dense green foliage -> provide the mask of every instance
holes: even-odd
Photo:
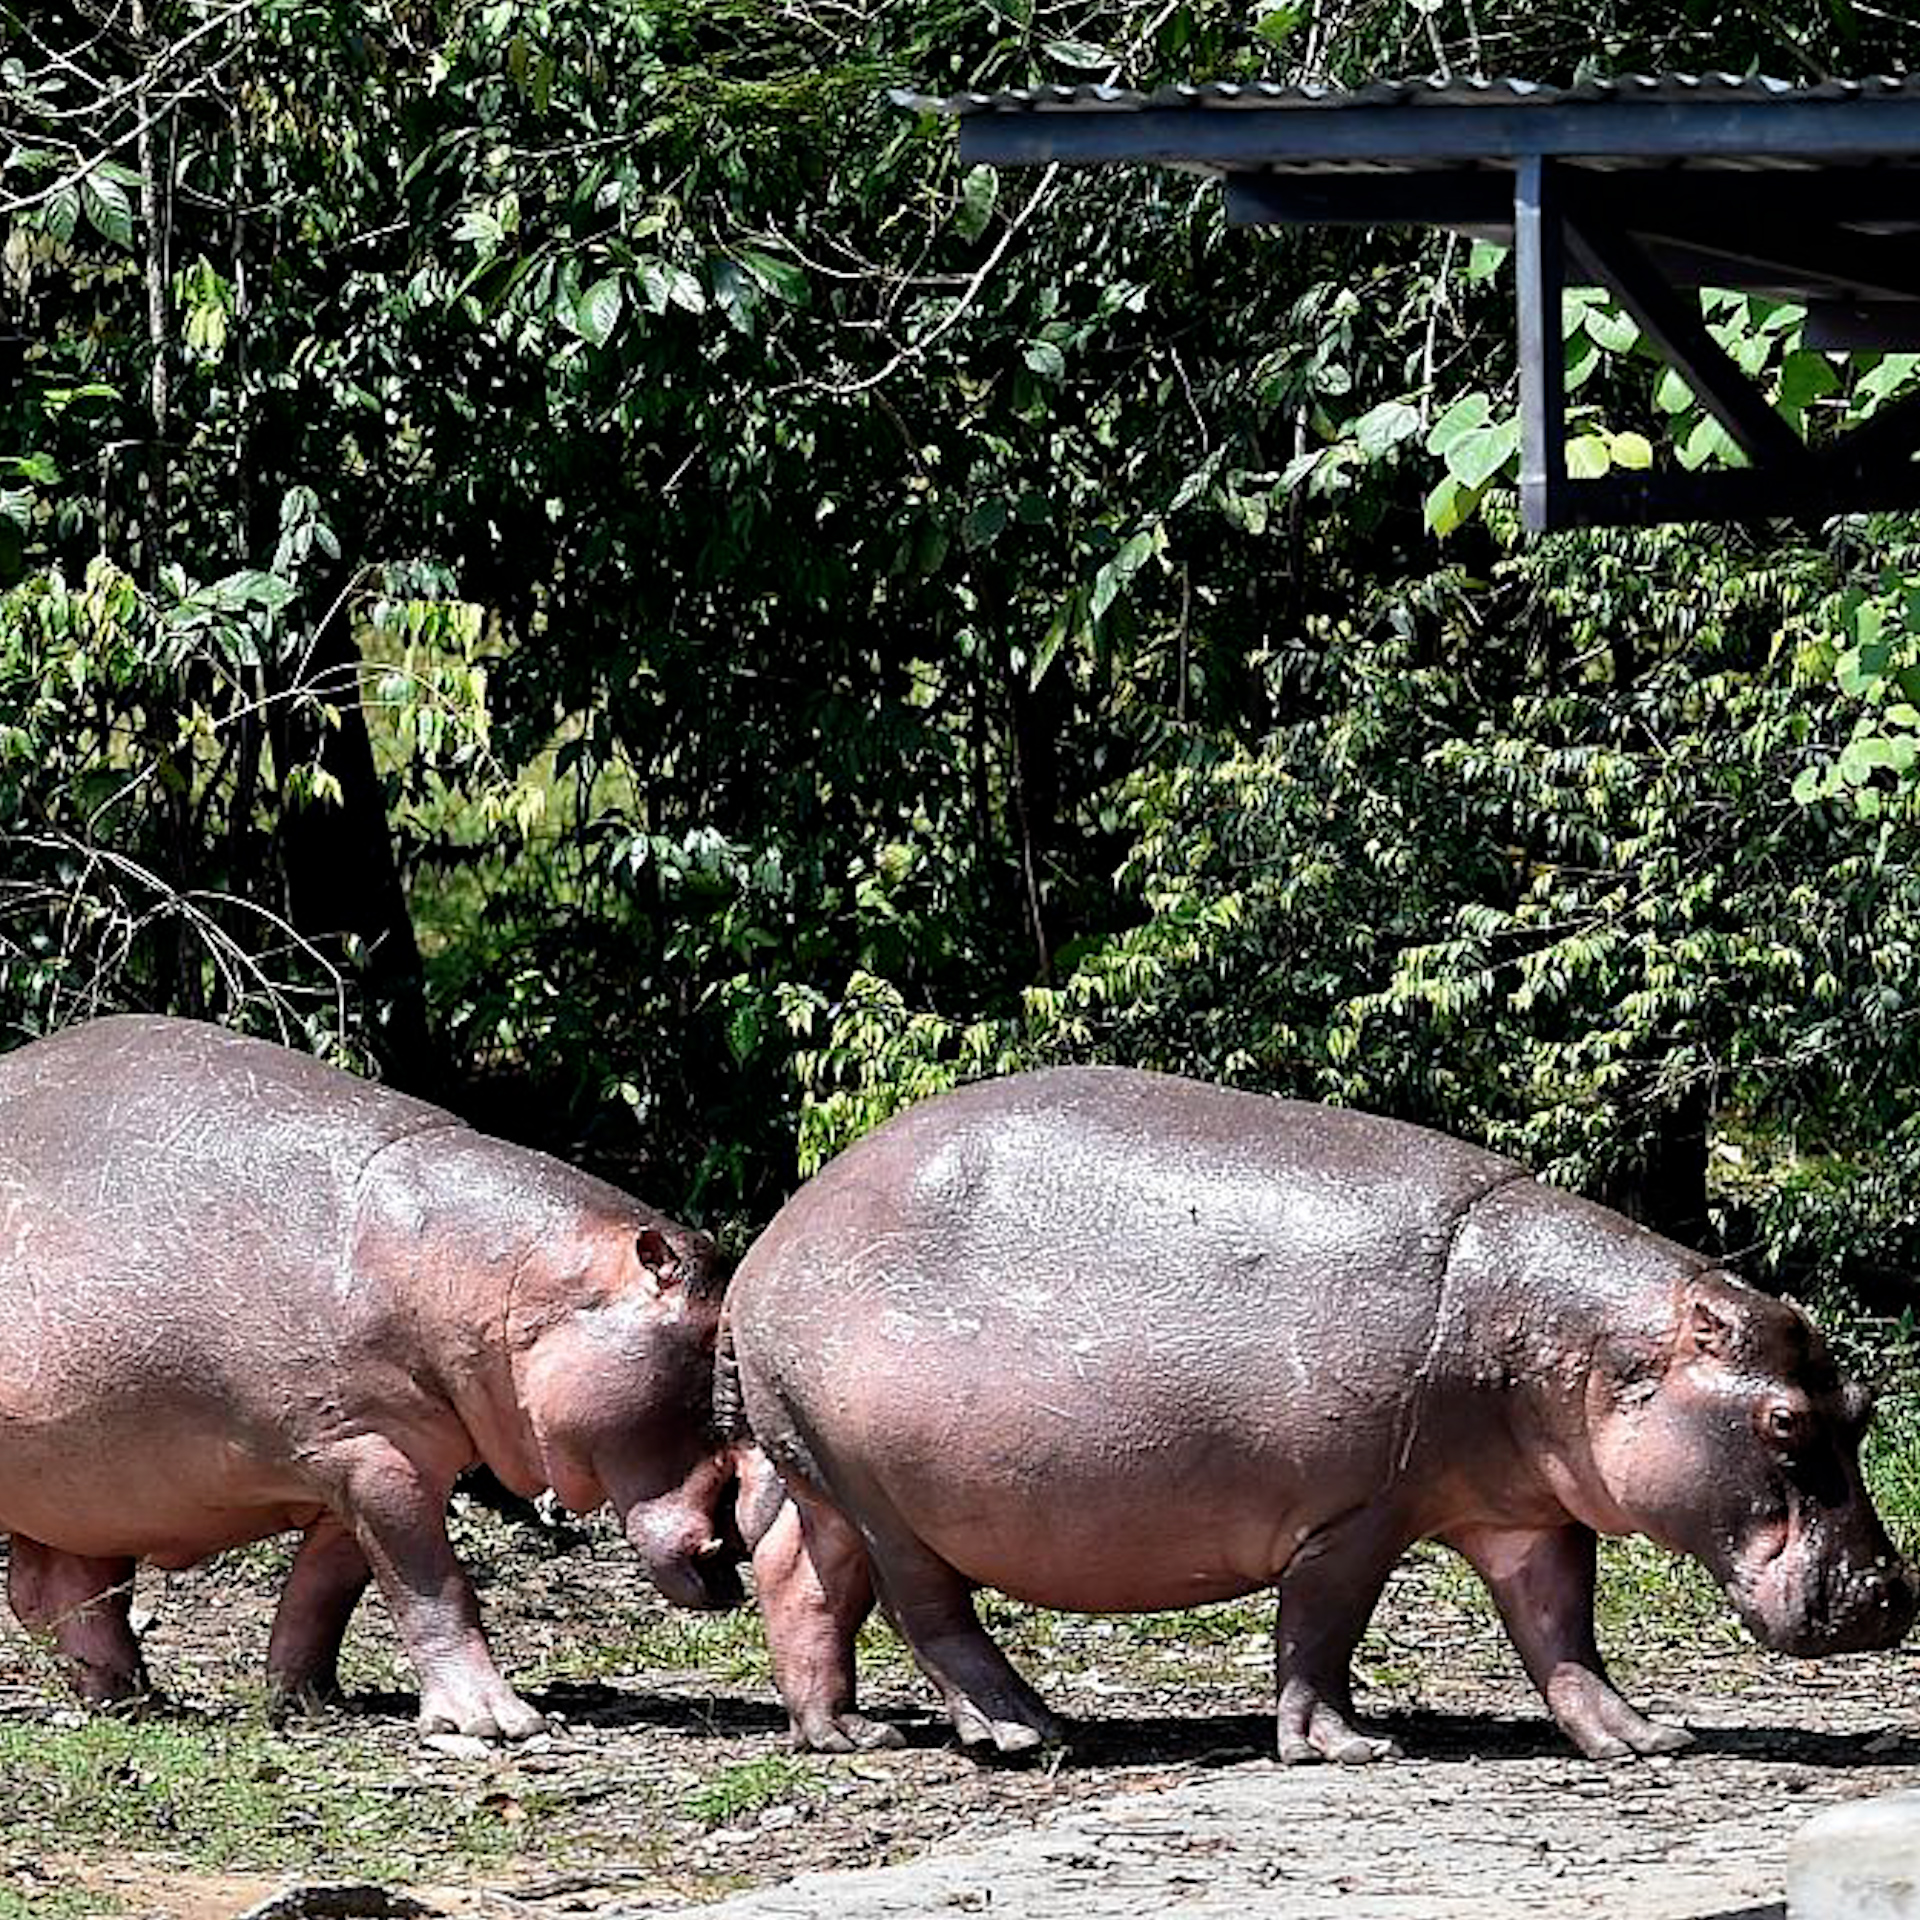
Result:
[[[1785,16],[1703,0],[1560,13],[1525,0],[1106,7],[663,0],[153,0],[0,6],[0,220],[13,378],[0,392],[0,1043],[110,1007],[167,1007],[292,1036],[599,1165],[697,1217],[754,1221],[817,1159],[903,1100],[967,1074],[1059,1058],[1122,1059],[1386,1109],[1484,1139],[1782,1279],[1877,1278],[1912,1262],[1920,888],[1911,769],[1920,728],[1920,540],[1911,521],[1521,538],[1513,522],[1510,284],[1491,250],[1397,234],[1227,232],[1215,187],[1171,172],[962,171],[950,126],[886,93],[1063,80],[1753,68],[1799,77],[1920,64],[1920,32],[1840,0]],[[1587,465],[1724,458],[1717,431],[1604,302],[1574,297],[1567,343]],[[1842,362],[1803,350],[1793,308],[1710,295],[1708,317],[1789,414],[1824,432],[1913,385],[1911,356]]]

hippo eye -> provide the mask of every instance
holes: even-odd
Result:
[[[1762,1425],[1767,1438],[1780,1447],[1792,1449],[1805,1439],[1807,1422],[1804,1415],[1793,1407],[1777,1404],[1765,1410]]]

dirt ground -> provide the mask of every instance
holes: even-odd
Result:
[[[1138,1622],[1028,1615],[990,1602],[1002,1638],[1074,1729],[1066,1751],[1017,1764],[979,1764],[953,1749],[918,1680],[881,1638],[863,1662],[865,1705],[906,1728],[906,1751],[841,1759],[791,1759],[750,1619],[708,1624],[666,1614],[604,1527],[565,1554],[477,1518],[466,1545],[486,1576],[482,1599],[501,1664],[556,1721],[552,1734],[509,1753],[416,1740],[389,1627],[370,1602],[348,1646],[352,1708],[276,1732],[261,1723],[257,1687],[278,1572],[259,1552],[185,1575],[141,1577],[149,1662],[174,1703],[156,1723],[208,1743],[244,1730],[248,1769],[315,1784],[264,1806],[258,1830],[154,1791],[148,1762],[123,1758],[124,1798],[92,1812],[63,1752],[78,1722],[44,1656],[9,1624],[0,1636],[0,1735],[15,1739],[0,1779],[0,1914],[115,1915],[121,1920],[227,1920],[295,1885],[372,1878],[446,1916],[621,1916],[713,1905],[726,1915],[1041,1914],[1092,1920],[1167,1912],[1381,1920],[1632,1912],[1652,1920],[1757,1920],[1776,1911],[1786,1844],[1807,1814],[1844,1798],[1920,1785],[1920,1648],[1808,1666],[1762,1654],[1695,1588],[1616,1609],[1607,1639],[1618,1676],[1643,1707],[1693,1726],[1699,1745],[1676,1759],[1607,1767],[1579,1760],[1544,1719],[1486,1607],[1452,1565],[1428,1555],[1397,1575],[1357,1664],[1360,1709],[1396,1735],[1407,1757],[1384,1768],[1285,1770],[1271,1761],[1265,1619],[1252,1605]],[[398,1803],[422,1821],[403,1868],[357,1872],[351,1833]]]

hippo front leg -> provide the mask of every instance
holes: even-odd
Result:
[[[1686,1730],[1650,1721],[1621,1696],[1607,1678],[1594,1635],[1593,1619],[1597,1550],[1596,1535],[1582,1525],[1544,1529],[1479,1527],[1446,1534],[1445,1540],[1468,1559],[1492,1593],[1513,1644],[1557,1724],[1589,1758],[1612,1759],[1676,1751],[1693,1744]]]
[[[345,1505],[357,1543],[389,1607],[420,1684],[419,1732],[455,1732],[484,1738],[523,1739],[544,1730],[544,1718],[513,1691],[496,1669],[482,1632],[476,1595],[453,1553],[444,1523],[456,1467],[432,1473],[383,1440],[368,1438],[348,1471]]]
[[[1398,1757],[1400,1750],[1391,1739],[1364,1735],[1353,1725],[1350,1664],[1390,1571],[1406,1545],[1406,1533],[1382,1510],[1361,1508],[1309,1538],[1296,1552],[1280,1578],[1276,1649],[1278,1759],[1289,1765],[1325,1760],[1350,1766]]]

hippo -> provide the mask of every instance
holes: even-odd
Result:
[[[1118,1068],[1066,1068],[983,1082],[909,1108],[843,1153],[792,1198],[748,1252],[728,1292],[719,1378],[791,1499],[759,1498],[748,1531],[775,1672],[797,1745],[825,1751],[893,1744],[897,1734],[856,1711],[853,1634],[877,1596],[967,1744],[1011,1753],[1058,1738],[1057,1721],[978,1624],[971,1593],[983,1586],[1050,1608],[1098,1612],[1171,1609],[1277,1588],[1277,1745],[1282,1761],[1373,1762],[1396,1749],[1353,1725],[1349,1664],[1390,1571],[1413,1542],[1444,1541],[1477,1570],[1551,1716],[1586,1756],[1612,1758],[1679,1749],[1691,1736],[1640,1714],[1607,1680],[1592,1627],[1597,1535],[1639,1533],[1702,1561],[1764,1644],[1803,1657],[1892,1646],[1913,1622],[1917,1583],[1896,1557],[1861,1480],[1857,1447],[1871,1408],[1802,1313],[1603,1207],[1543,1185],[1515,1162],[1412,1124]]]
[[[379,1585],[418,1677],[420,1731],[521,1739],[544,1724],[496,1670],[444,1520],[455,1477],[477,1462],[521,1496],[549,1489],[576,1512],[611,1501],[647,1575],[671,1602],[723,1606],[744,1598],[729,1533],[734,1457],[712,1423],[712,1354],[724,1276],[711,1242],[614,1188],[543,1155],[473,1131],[450,1113],[272,1044],[191,1021],[130,1015],[75,1026],[0,1057],[0,1531],[10,1535],[7,1593],[21,1624],[55,1642],[77,1693],[93,1704],[129,1701],[148,1689],[128,1607],[136,1562],[182,1569],[219,1550],[294,1529],[304,1536],[279,1599],[266,1660],[274,1703],[332,1696],[347,1620],[370,1579]]]

